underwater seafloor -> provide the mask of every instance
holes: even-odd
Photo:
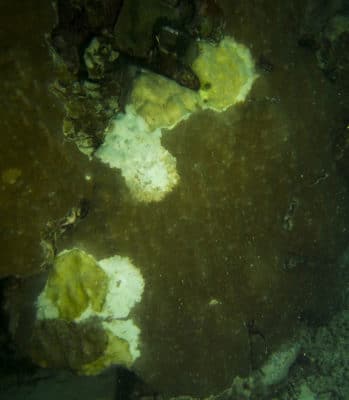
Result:
[[[349,9],[345,2],[293,1],[277,4],[271,1],[217,1],[224,15],[224,33],[248,47],[255,62],[257,77],[245,100],[221,112],[200,109],[162,135],[162,144],[175,158],[180,181],[160,202],[138,202],[132,198],[120,173],[101,162],[82,153],[73,141],[62,136],[65,103],[51,92],[51,85],[58,78],[47,37],[57,22],[52,3],[44,1],[3,1],[0,6],[1,79],[0,242],[2,256],[0,264],[2,310],[0,330],[0,399],[30,399],[53,398],[106,400],[192,398],[226,400],[240,399],[329,400],[349,398],[349,300],[348,296],[349,192],[349,122],[348,83]],[[78,247],[100,260],[117,254],[131,259],[141,272],[145,283],[142,300],[135,306],[133,318],[140,327],[140,356],[129,370],[111,367],[96,377],[79,376],[57,356],[44,361],[43,351],[55,353],[76,350],[61,338],[46,338],[44,345],[28,343],[33,323],[33,299],[51,267],[50,257],[65,249]],[[47,244],[48,229],[79,204],[88,209],[77,223],[65,222],[55,234],[54,249]],[[129,24],[137,24],[139,16],[159,12],[162,1],[149,1],[149,10],[144,12],[144,3],[133,0],[127,5],[143,12],[131,14]],[[139,33],[135,28],[124,41]]]

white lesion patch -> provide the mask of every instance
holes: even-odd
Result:
[[[211,109],[217,112],[221,112],[233,105],[244,100],[249,92],[256,77],[253,60],[248,49],[229,37],[225,37],[219,44],[215,45],[205,42],[200,42],[200,54],[193,64],[193,68],[203,86],[198,92],[187,89],[164,77],[148,71],[144,71],[134,80],[128,104],[124,113],[119,113],[106,132],[105,141],[95,154],[98,158],[112,167],[120,169],[126,184],[135,200],[145,202],[160,201],[174,188],[179,181],[179,176],[176,169],[176,160],[161,144],[162,129],[171,129],[196,111],[202,109]]]
[[[152,132],[145,121],[140,115],[136,114],[132,106],[128,106],[125,113],[119,114],[111,126],[107,133],[105,141],[96,154],[103,162],[108,163],[111,167],[120,169],[123,177],[132,195],[136,200],[145,202],[158,201],[162,200],[166,193],[172,190],[177,183],[179,178],[176,168],[176,160],[161,144],[161,130],[157,129]]]

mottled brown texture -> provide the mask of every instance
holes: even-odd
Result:
[[[54,22],[50,3],[40,0],[35,6],[35,13],[31,2],[0,2],[0,43],[2,50],[0,70],[3,77],[0,84],[0,116],[1,146],[0,171],[16,168],[22,173],[13,185],[0,181],[0,236],[1,248],[0,277],[11,275],[22,276],[32,274],[38,271],[43,260],[40,244],[40,233],[49,219],[61,218],[91,187],[83,180],[88,166],[87,159],[80,154],[73,144],[63,143],[62,128],[63,107],[49,92],[49,85],[55,77],[54,71],[45,41],[45,34],[51,30]]]
[[[236,374],[247,374],[250,368],[247,324],[252,320],[265,337],[270,351],[289,337],[302,321],[323,321],[336,308],[343,283],[338,281],[336,262],[348,243],[348,190],[335,165],[330,134],[334,125],[343,115],[343,99],[318,68],[315,57],[297,45],[302,5],[295,2],[275,4],[271,1],[232,2],[224,1],[222,5],[227,19],[227,32],[250,47],[255,60],[262,54],[273,62],[273,72],[261,73],[246,103],[224,113],[200,112],[164,136],[163,143],[176,158],[181,181],[177,188],[161,203],[146,205],[133,203],[119,173],[95,161],[90,163],[71,146],[61,145],[61,110],[47,94],[47,83],[53,77],[49,65],[37,62],[48,60],[46,48],[35,55],[20,55],[28,29],[23,28],[21,49],[9,50],[8,78],[5,90],[1,92],[2,110],[2,145],[10,151],[2,153],[1,168],[20,168],[22,173],[15,185],[1,185],[0,205],[3,240],[1,275],[34,273],[39,267],[39,231],[47,219],[62,217],[83,195],[91,199],[91,211],[88,217],[59,241],[58,250],[80,244],[98,259],[115,254],[130,256],[145,278],[145,290],[142,303],[137,306],[134,317],[142,332],[142,356],[135,366],[140,375],[160,391],[170,393],[214,393],[229,385]],[[42,35],[34,39],[27,34],[27,45],[42,44]],[[260,351],[256,356],[260,363],[266,355]],[[92,176],[87,184],[83,177],[86,172]],[[18,94],[19,87],[25,93],[24,97]],[[44,24],[41,33],[50,27]],[[28,9],[27,18],[34,17]]]
[[[107,345],[108,338],[104,330],[93,320],[84,322],[77,324],[73,322],[62,320],[43,320],[36,323],[31,334],[31,341],[27,350],[33,360],[39,365],[43,367],[56,368],[63,368],[75,370],[79,369],[85,364],[92,362],[102,355]]]

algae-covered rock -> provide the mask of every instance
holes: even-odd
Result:
[[[66,368],[79,370],[82,365],[92,362],[103,354],[108,344],[108,337],[101,324],[96,323],[93,319],[80,323],[76,323],[58,319],[52,319],[50,320],[42,320],[37,322],[33,331],[31,340],[29,353],[33,361],[42,367],[59,368]]]
[[[53,268],[48,278],[44,292],[39,297],[39,308],[38,315],[39,319],[48,318],[59,318],[71,321],[80,316],[89,305],[93,310],[97,312],[101,310],[105,299],[108,283],[107,276],[94,259],[84,252],[78,249],[73,249],[62,253],[56,259]]]
[[[127,340],[126,340],[114,335],[114,332],[107,326],[110,324],[103,324],[105,329],[104,332],[107,336],[108,340],[108,344],[103,354],[92,362],[86,364],[81,367],[80,371],[87,375],[93,375],[97,374],[109,366],[113,364],[120,364],[129,368],[133,362],[133,358],[130,351],[130,345]]]
[[[84,59],[87,71],[90,79],[103,79],[105,76],[106,70],[110,72],[113,68],[113,64],[117,59],[119,55],[117,51],[113,49],[110,43],[102,37],[96,37],[91,40],[89,46],[85,50],[84,55]]]

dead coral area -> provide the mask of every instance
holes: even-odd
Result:
[[[298,340],[282,348],[279,352],[273,354],[263,367],[244,378],[236,377],[230,387],[221,393],[202,398],[201,400],[320,400],[348,399],[349,394],[349,363],[347,355],[349,350],[349,311],[345,310],[336,314],[328,325],[302,332]],[[189,396],[171,397],[171,400],[200,400]]]

